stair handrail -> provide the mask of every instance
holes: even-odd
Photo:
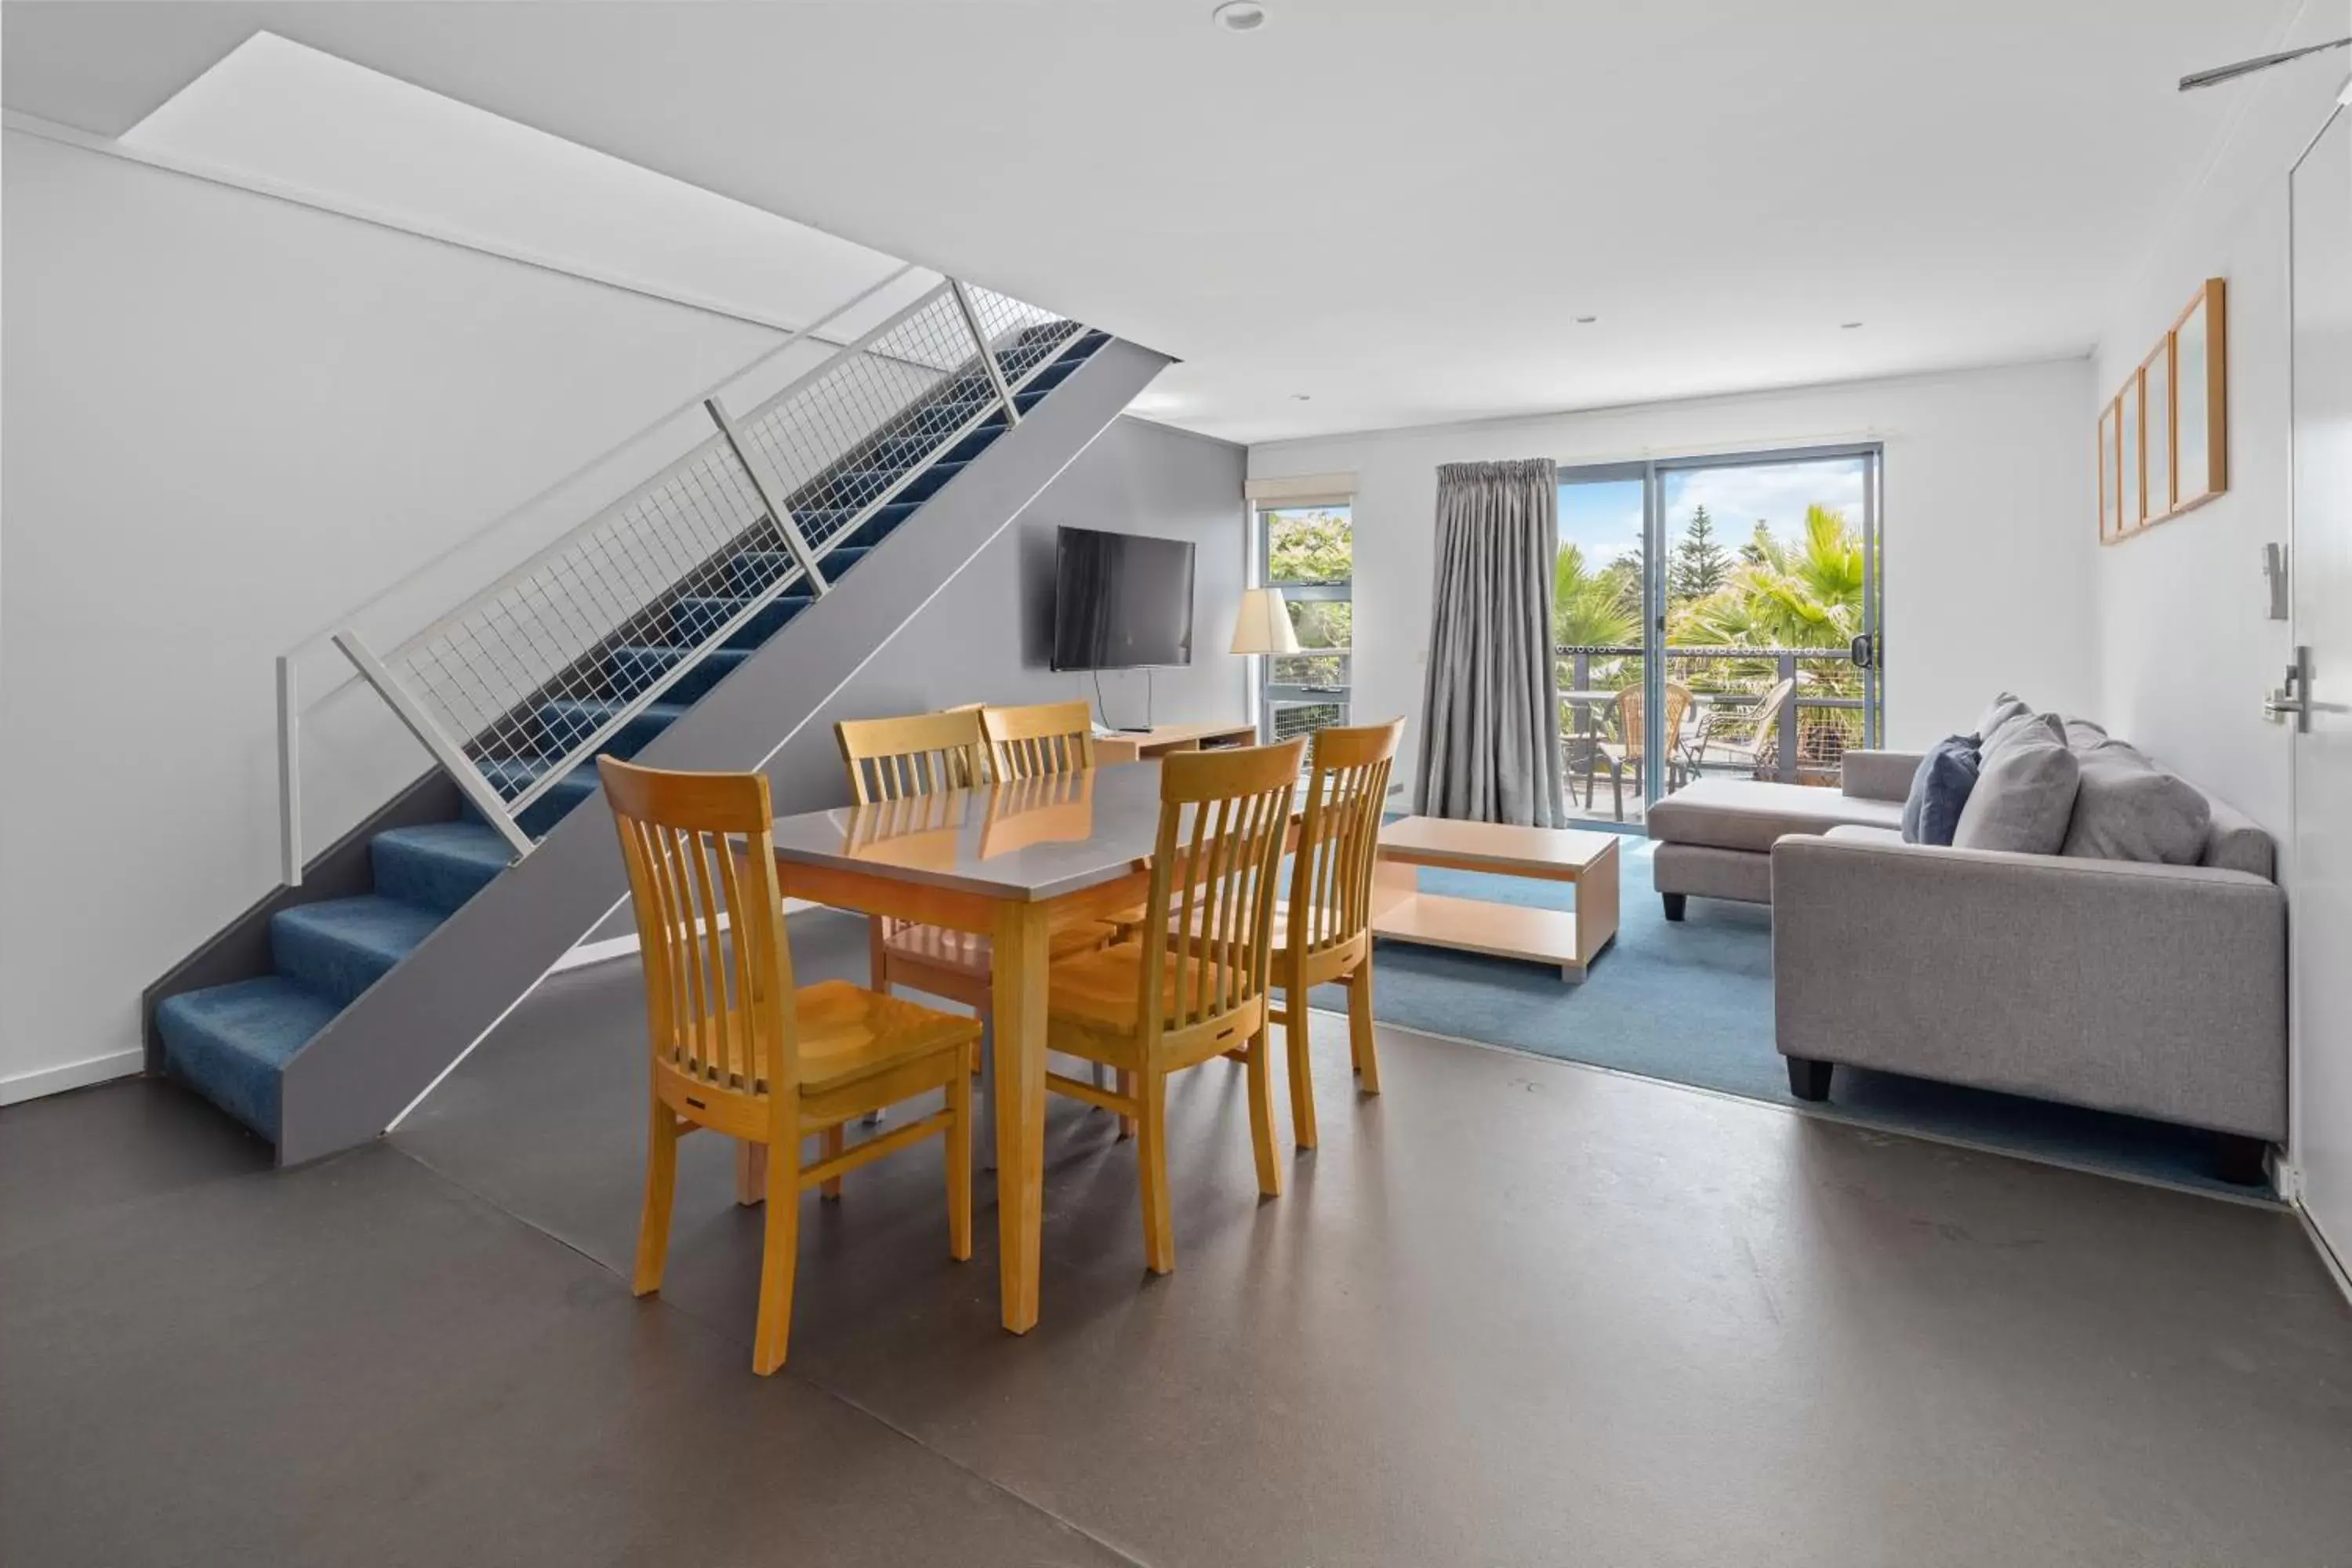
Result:
[[[482,536],[457,542],[278,658],[281,880],[291,888],[301,881],[299,656],[324,637],[341,652],[355,672],[328,689],[328,697],[355,680],[368,683],[520,858],[533,847],[519,816],[583,758],[593,754],[786,592],[803,584],[818,597],[830,591],[822,560],[982,425],[1001,413],[1009,426],[1019,422],[1018,395],[1088,330],[949,277],[739,416],[727,410],[723,391],[914,270],[905,266],[794,333],[698,399],[717,431],[620,499],[608,503],[381,657],[366,644],[355,618]],[[459,734],[399,677],[400,667],[509,595],[520,595],[538,574],[668,487],[714,477],[737,488],[738,510],[751,509],[753,520],[732,536],[711,545],[701,560],[666,582],[635,584],[644,594],[632,605],[606,597],[592,608],[607,622],[538,674],[489,729]],[[481,766],[484,738],[540,703],[550,688],[653,614],[669,614],[712,563],[734,560],[765,529],[794,563],[739,605],[721,625],[699,628],[683,655],[639,688],[594,728],[539,762],[537,776],[512,795],[502,793]],[[897,420],[977,366],[987,388],[950,427],[922,424],[925,450],[895,480],[863,497],[820,538],[812,539],[793,513],[782,463],[808,454],[793,449],[792,405],[826,378],[867,364],[895,366],[919,395],[869,428],[834,424],[830,466],[803,479],[803,484],[828,484],[839,466],[884,437]],[[1047,321],[1060,329],[1008,379],[997,344],[1008,336],[1017,344]],[[683,406],[613,449],[616,453],[677,418]],[[566,625],[566,641],[577,640],[579,627]]]

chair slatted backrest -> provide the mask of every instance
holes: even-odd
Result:
[[[835,727],[856,804],[863,805],[973,786],[981,783],[983,742],[979,709],[961,708],[945,711],[896,718],[841,721]]]
[[[980,715],[992,766],[999,782],[1088,769],[1096,766],[1091,710],[1084,700],[1013,708],[985,708]]]
[[[1796,682],[1792,678],[1784,678],[1768,690],[1749,714],[1753,726],[1747,748],[1760,759],[1769,748],[1776,750],[1781,710],[1793,696]]]
[[[1301,834],[1295,848],[1288,906],[1288,935],[1292,945],[1310,953],[1340,946],[1368,931],[1376,848],[1389,779],[1403,726],[1402,718],[1378,726],[1321,729],[1313,734]]]
[[[771,1100],[772,1118],[795,1117],[798,1074],[792,964],[781,921],[782,900],[772,848],[772,813],[768,780],[761,774],[676,773],[643,768],[605,757],[596,763],[618,830],[631,889],[646,984],[651,1045],[655,1060],[710,1092]]]
[[[1276,884],[1305,741],[1301,739],[1269,746],[1171,754],[1161,763],[1161,806],[1144,930],[1193,932],[1196,941],[1147,943],[1139,1007],[1147,1033],[1169,1034],[1214,1023],[1266,994]]]
[[[1616,700],[1621,742],[1630,757],[1643,756],[1645,742],[1644,712],[1645,701],[1642,687],[1633,686],[1619,690]],[[1682,725],[1694,699],[1689,687],[1671,680],[1666,686],[1665,742],[1669,752],[1678,745]]]

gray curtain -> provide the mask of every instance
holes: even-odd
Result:
[[[1566,826],[1553,637],[1553,568],[1558,548],[1556,464],[1547,458],[1515,462],[1444,465],[1438,469],[1435,578],[1416,787],[1416,810],[1434,816],[1545,826]]]

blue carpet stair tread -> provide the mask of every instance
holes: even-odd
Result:
[[[159,1004],[156,1017],[167,1068],[272,1142],[280,1126],[282,1073],[288,1061],[362,993],[400,963],[447,918],[504,872],[515,858],[507,840],[467,804],[457,820],[387,829],[369,840],[373,893],[289,907],[271,917],[268,938],[276,973],[174,995]],[[845,575],[1011,428],[984,373],[969,367],[946,379],[839,466],[804,484],[786,502],[830,582]],[[695,580],[701,592],[681,596],[633,643],[606,649],[590,673],[602,695],[543,700],[533,711],[541,755],[507,757],[480,764],[490,786],[511,800],[673,668],[756,597],[799,569],[788,552],[748,550],[703,567]],[[630,758],[648,744],[814,602],[811,587],[791,584],[607,740],[601,753]],[[1097,332],[1061,346],[1066,322],[1024,329],[999,356],[1009,381],[1052,357],[1014,399],[1019,409],[1032,409],[1109,339]],[[539,837],[601,789],[593,761],[574,764],[517,817],[525,834]],[[905,479],[887,504],[859,514]]]
[[[625,700],[566,700],[545,704],[538,710],[539,744],[551,754],[562,755],[583,744],[626,708]],[[688,710],[684,704],[664,700],[648,704],[605,741],[599,753],[628,760]]]
[[[457,820],[390,829],[373,837],[369,846],[375,890],[392,899],[452,914],[508,868],[515,856],[499,832],[477,820]]]
[[[235,1119],[274,1143],[278,1130],[281,1078],[286,1063],[340,1013],[342,1005],[281,975],[274,974],[173,995],[158,1005],[156,1021],[167,1072],[193,1085]]]
[[[607,657],[604,679],[615,695],[630,695],[641,690],[689,656],[692,649],[673,645],[642,645],[616,647]],[[665,691],[665,700],[689,706],[751,657],[751,649],[716,649],[708,654]]]
[[[447,912],[376,893],[297,906],[281,910],[270,919],[270,948],[277,971],[345,1006],[400,962],[442,923]]]

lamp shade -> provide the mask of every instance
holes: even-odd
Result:
[[[1280,589],[1275,588],[1247,589],[1243,595],[1237,625],[1230,651],[1234,654],[1294,654],[1300,650]]]

